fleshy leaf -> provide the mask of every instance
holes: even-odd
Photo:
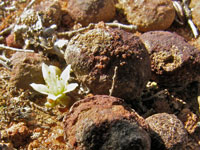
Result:
[[[70,77],[71,65],[68,65],[62,73],[60,77],[64,82],[64,84],[68,84],[67,83]]]
[[[70,83],[72,84],[68,84],[66,87],[66,90],[62,93],[67,93],[72,91],[79,85],[76,83]]]
[[[34,90],[46,95],[49,95],[49,90],[47,86],[42,84],[37,84],[33,83],[29,85],[34,89]]]

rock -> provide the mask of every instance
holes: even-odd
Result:
[[[191,0],[190,5],[191,10],[192,8],[191,14],[192,12],[192,20],[199,30],[200,30],[200,1],[196,0]]]
[[[43,1],[38,5],[35,6],[34,10],[35,10],[40,13],[41,17],[42,15],[42,20],[44,24],[45,27],[48,27],[52,25],[52,24],[56,24],[58,27],[61,21],[62,12],[61,11],[61,7],[59,2],[55,0],[49,0],[47,1]]]
[[[143,118],[138,115],[135,111],[126,105],[122,99],[104,95],[97,95],[79,101],[74,104],[70,110],[70,111],[65,117],[63,121],[64,125],[65,140],[69,149],[89,150],[128,150],[133,149],[150,150],[150,138],[147,132],[148,128],[145,123]]]
[[[20,16],[18,22],[17,20],[17,24],[23,24],[29,26],[35,25],[37,26],[40,24],[36,25],[36,24],[39,19],[38,18],[40,15],[40,18],[44,27],[48,27],[53,24],[55,24],[59,25],[61,20],[61,8],[60,3],[54,0],[49,0],[51,1],[43,1],[39,4],[34,6],[34,7],[23,12]]]
[[[70,40],[67,46],[65,53],[65,59],[67,64],[71,64],[72,69],[77,78],[79,82],[83,83],[83,85],[90,89],[93,94],[103,94],[108,95],[111,88],[114,76],[115,76],[114,86],[113,88],[112,95],[118,97],[126,99],[133,99],[141,94],[142,91],[150,77],[150,61],[148,53],[139,38],[130,33],[126,32],[122,30],[114,29],[107,29],[103,27],[102,28],[98,27],[83,34],[76,35]]]
[[[106,22],[112,20],[115,15],[115,6],[113,0],[83,0],[67,0],[67,6],[66,10],[72,18],[74,20],[79,23],[80,23],[84,26],[86,26],[90,23],[96,23],[102,21]]]
[[[12,32],[11,34],[7,36],[6,41],[7,46],[11,47],[20,48],[22,47],[22,45],[18,45],[20,44],[15,41],[15,36]]]
[[[179,114],[178,117],[184,124],[185,128],[188,132],[190,134],[194,134],[198,127],[198,125],[197,125],[199,120],[197,119],[199,119],[198,116],[189,109],[188,108],[184,108]]]
[[[13,150],[14,149],[12,144],[10,143],[0,143],[0,149],[3,150]]]
[[[13,145],[13,147],[17,148],[21,146],[22,146],[28,142],[29,138],[30,138],[31,132],[25,124],[26,123],[21,122],[20,123],[14,124],[10,127],[5,130],[2,131],[2,139],[6,141],[11,141]]]
[[[184,149],[185,144],[187,144],[187,141],[188,137],[187,132],[182,123],[175,115],[171,114],[163,113],[159,113],[146,118],[146,123],[148,123],[150,127],[150,132],[152,141],[151,146],[152,144],[151,149],[168,150],[179,150]]]
[[[174,20],[175,16],[175,10],[174,8],[171,0],[153,0],[155,1],[149,0],[119,0],[119,3],[124,11],[124,12],[127,17],[128,22],[134,25],[136,25],[138,26],[138,30],[143,32],[155,30],[163,30],[167,29],[171,25]]]
[[[198,69],[200,66],[200,54],[199,50],[187,43],[184,39],[184,38],[174,33],[172,33],[165,31],[150,31],[152,32],[147,32],[141,35],[140,37],[143,42],[145,45],[150,55],[151,61],[152,79],[157,82],[158,82],[158,84],[164,87],[172,88],[177,87],[184,87],[188,84],[194,81],[199,81],[200,70]]]
[[[44,83],[44,79],[43,79],[41,66],[42,62],[48,63],[49,61],[47,58],[42,56],[41,54],[33,53],[17,52],[12,56],[11,61],[12,68],[10,81],[12,85],[18,88],[27,89],[33,90],[31,89],[33,88],[29,85],[32,83],[44,84],[42,83]]]

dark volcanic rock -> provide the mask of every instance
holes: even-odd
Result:
[[[115,15],[115,6],[113,0],[67,0],[67,11],[74,21],[78,22],[85,26],[89,24],[90,23],[96,23],[100,21],[104,21],[106,22],[112,20]]]
[[[150,70],[150,61],[148,53],[140,39],[132,34],[122,30],[114,29],[108,29],[103,27],[101,28],[96,28],[85,33],[73,37],[69,42],[67,48],[65,52],[65,59],[67,63],[72,65],[72,68],[78,80],[84,85],[90,89],[93,94],[104,94],[108,95],[111,88],[113,80],[113,76],[116,76],[115,79],[112,95],[118,97],[126,99],[134,99],[135,97],[140,95],[143,89],[147,82],[150,78],[151,71]]]
[[[18,52],[14,54],[11,59],[11,63],[13,67],[12,66],[11,78],[10,80],[12,85],[18,88],[27,89],[31,89],[33,88],[29,85],[32,83],[36,83],[40,84],[44,83],[44,79],[43,79],[41,66],[42,62],[48,63],[46,62],[50,61],[45,57],[44,58],[41,54],[33,53]]]
[[[199,71],[200,63],[200,51],[189,44],[180,36],[174,33],[172,33],[164,31],[151,31],[153,32],[148,32],[141,35],[141,39],[145,45],[150,55],[151,61],[152,79],[159,83],[161,85],[165,87],[183,87],[187,85],[188,83],[199,80],[200,70]]]
[[[64,120],[64,127],[65,139],[69,150],[75,150],[73,149],[84,150],[131,150],[135,149],[140,150],[150,150],[150,137],[146,131],[148,128],[145,123],[143,118],[139,116],[136,112],[126,105],[122,99],[117,98],[109,96],[101,95],[90,97],[77,102],[72,107],[69,113],[65,116]]]
[[[187,132],[182,123],[175,115],[171,114],[163,113],[159,113],[146,118],[146,123],[148,123],[150,127],[150,130],[152,142],[151,149],[156,150],[179,150],[184,149],[185,144],[187,143],[188,137]]]

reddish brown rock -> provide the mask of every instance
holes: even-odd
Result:
[[[18,52],[14,54],[11,59],[12,68],[11,77],[10,81],[12,85],[18,88],[27,89],[32,89],[29,84],[33,83],[37,83],[40,84],[44,83],[44,79],[43,79],[41,66],[42,62],[48,63],[48,59],[40,54],[34,53],[32,53]]]
[[[145,123],[143,118],[138,115],[135,111],[126,105],[122,99],[117,98],[109,96],[101,95],[90,97],[79,101],[73,105],[69,113],[65,116],[64,121],[64,125],[65,139],[69,150],[75,149],[84,150],[128,150],[133,149],[150,150],[150,139],[148,134],[146,131],[148,128]]]
[[[14,34],[10,34],[6,39],[6,42],[7,46],[18,48],[21,48],[22,46],[23,45],[18,45],[20,44],[15,41],[15,37]]]
[[[31,132],[25,124],[21,122],[22,123],[14,124],[10,127],[7,129],[1,132],[2,136],[1,134],[2,137],[1,138],[6,141],[11,141],[14,147],[16,148],[20,146],[22,146],[27,143],[30,138]]]
[[[172,33],[165,31],[154,31],[150,32],[147,32],[141,35],[140,37],[143,42],[145,45],[150,55],[151,61],[152,79],[156,81],[160,85],[166,87],[184,87],[189,83],[193,82],[194,81],[199,81],[200,69],[199,71],[200,63],[200,54],[199,50],[187,43],[184,39],[184,38],[174,33]]]
[[[163,30],[167,29],[171,25],[174,20],[175,16],[175,10],[174,8],[171,0],[136,0],[119,0],[119,4],[121,5],[122,9],[124,9],[124,13],[126,14],[128,22],[134,25],[136,25],[138,26],[138,30],[143,32],[155,30]]]
[[[113,85],[113,88],[112,95],[118,97],[126,99],[133,99],[140,95],[147,82],[150,78],[151,73],[150,68],[150,61],[148,53],[140,39],[132,34],[122,30],[105,28],[106,27],[98,27],[85,33],[74,36],[69,42],[66,49],[65,54],[65,59],[67,63],[72,65],[72,68],[79,82],[80,82],[85,86],[94,94],[104,94],[108,95],[112,86]],[[115,80],[113,84],[113,78]]]
[[[160,113],[151,116],[146,119],[146,123],[148,123],[150,127],[150,131],[152,142],[152,144],[151,149],[168,150],[179,150],[184,149],[184,147],[187,143],[188,137],[187,132],[182,123],[175,115],[171,114],[164,113]]]
[[[67,0],[67,7],[66,9],[69,14],[72,18],[74,20],[79,23],[80,23],[84,26],[88,25],[90,23],[96,23],[102,21],[106,22],[112,20],[115,15],[115,6],[113,0],[74,0]]]

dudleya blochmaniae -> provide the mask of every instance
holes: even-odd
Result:
[[[29,85],[35,90],[43,94],[48,95],[47,100],[47,101],[45,104],[45,106],[49,107],[53,107],[59,104],[65,106],[69,103],[67,102],[71,99],[65,94],[74,90],[79,85],[76,83],[70,83],[68,82],[70,78],[71,65],[69,65],[65,68],[63,72],[61,74],[61,70],[57,67],[52,65],[49,66],[44,63],[42,63],[42,71],[43,77],[45,81],[46,85],[42,84],[37,84],[33,83]]]

